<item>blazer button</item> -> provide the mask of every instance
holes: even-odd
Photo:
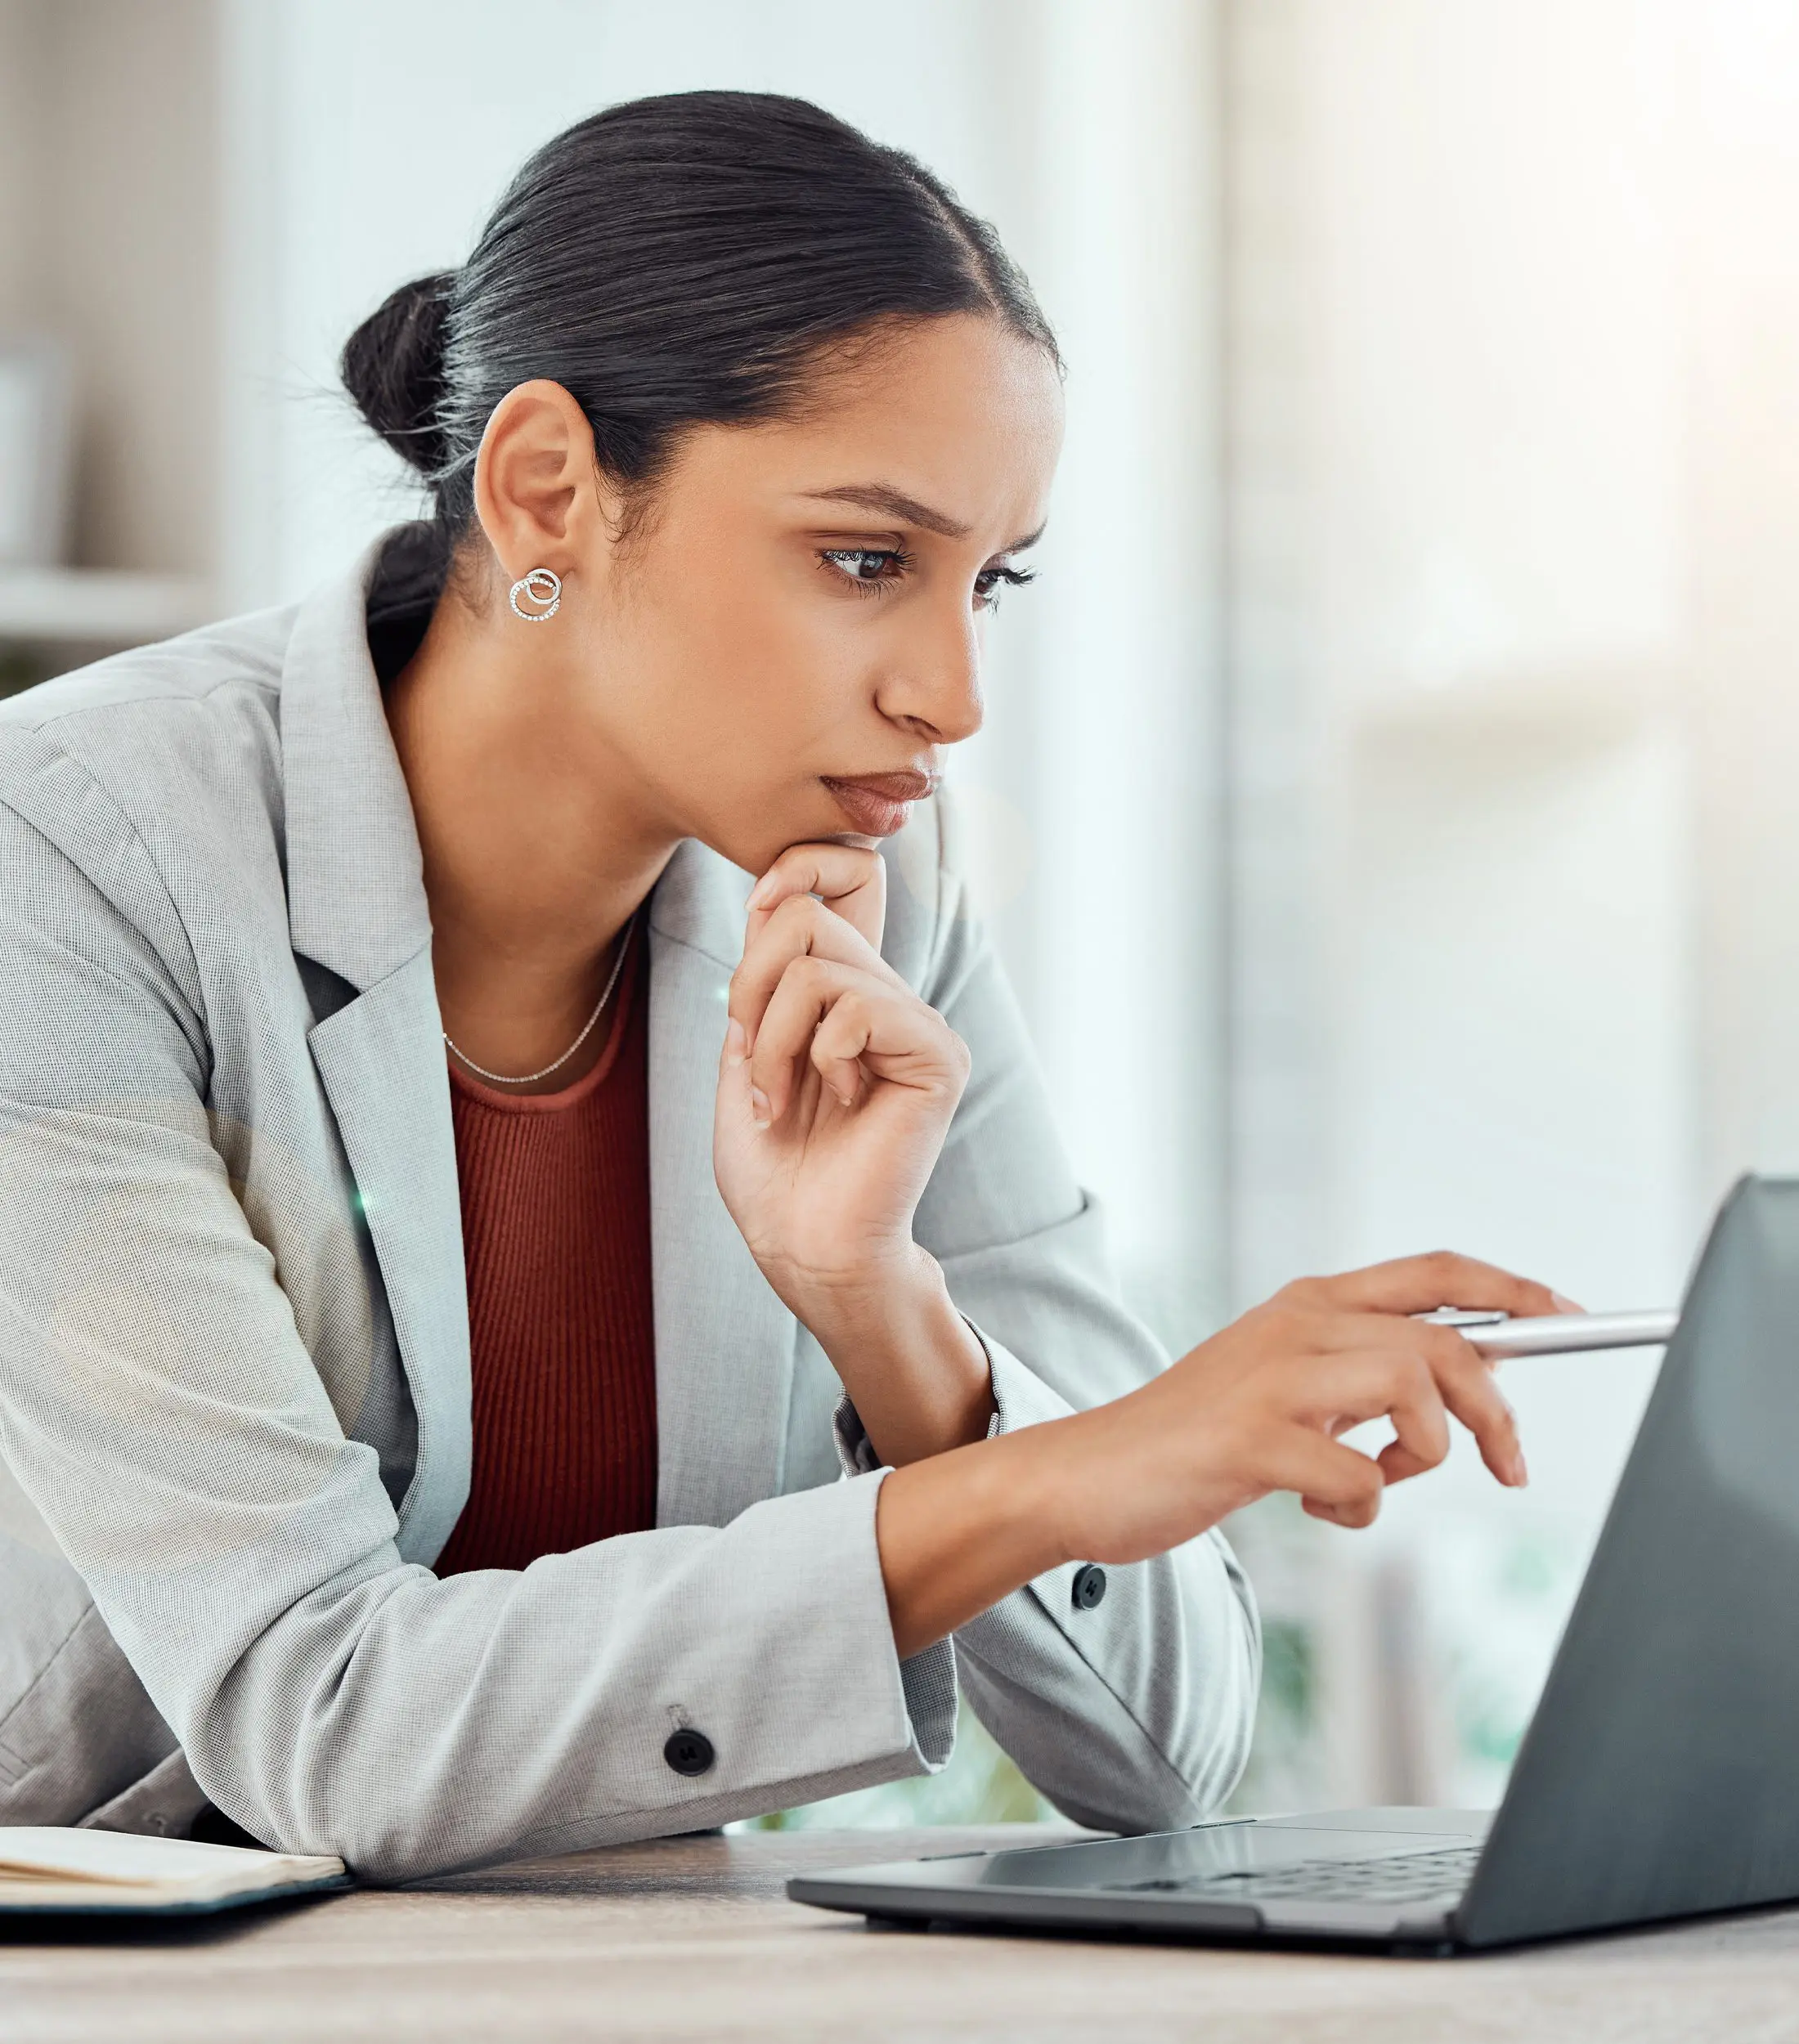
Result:
[[[1093,1609],[1101,1602],[1106,1593],[1107,1580],[1104,1569],[1097,1564],[1085,1564],[1077,1572],[1072,1582],[1072,1602],[1076,1609],[1085,1611]]]
[[[672,1732],[663,1747],[664,1759],[672,1770],[685,1777],[698,1777],[708,1772],[715,1764],[716,1754],[712,1744],[704,1733],[688,1727]]]

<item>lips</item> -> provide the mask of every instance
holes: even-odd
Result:
[[[897,833],[907,823],[911,805],[934,793],[937,778],[922,772],[911,771],[857,777],[820,777],[857,835],[884,838]]]

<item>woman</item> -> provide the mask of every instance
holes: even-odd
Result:
[[[297,608],[228,623],[33,691],[0,713],[0,1442],[17,1485],[0,1594],[0,1816],[185,1829],[205,1804],[282,1847],[337,1850],[375,1879],[699,1827],[941,1765],[951,1741],[956,1683],[1031,1778],[1071,1815],[1107,1827],[1186,1825],[1217,1805],[1243,1761],[1258,1672],[1254,1609],[1217,1525],[1273,1487],[1349,1526],[1373,1518],[1383,1486],[1440,1460],[1454,1412],[1502,1482],[1524,1481],[1508,1410],[1460,1338],[1407,1317],[1442,1303],[1550,1311],[1541,1287],[1449,1257],[1297,1286],[1169,1367],[1114,1299],[1092,1210],[1067,1173],[1005,984],[947,865],[934,790],[946,750],[979,725],[981,624],[1043,525],[1061,431],[1059,364],[1043,318],[991,233],[919,166],[797,101],[712,92],[618,106],[564,133],[524,168],[462,271],[400,290],[350,341],[345,374],[366,417],[427,478],[435,511]],[[1372,1459],[1334,1437],[1384,1414],[1397,1439]]]

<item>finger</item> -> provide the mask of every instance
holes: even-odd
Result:
[[[830,976],[834,969],[826,961],[809,957],[791,961],[769,998],[749,1051],[748,1070],[756,1119],[762,1127],[770,1125],[784,1114],[793,1097],[798,1063],[809,1056],[813,1034],[837,991]]]
[[[810,1054],[811,1064],[845,1106],[855,1106],[869,1076],[888,1084],[944,1094],[953,1105],[966,1083],[970,1064],[966,1046],[941,1015],[905,988],[895,991],[879,983],[849,987],[832,1002],[814,1033]]]
[[[787,967],[796,958],[814,955],[864,970],[900,988],[904,984],[853,926],[808,894],[789,896],[761,919],[762,929],[747,939],[744,955],[729,984],[729,1014],[742,1023],[753,1046],[769,1000]]]
[[[828,843],[807,843],[787,848],[760,879],[748,898],[749,920],[747,941],[754,941],[768,915],[790,897],[814,895],[859,932],[866,943],[878,952],[884,930],[886,866],[878,853],[856,847]]]
[[[796,1074],[810,1064],[845,1105],[855,1105],[867,1074],[892,1083],[958,1092],[967,1074],[967,1052],[944,1020],[908,989],[836,962],[807,956],[791,963],[769,1003],[749,1057],[754,1085],[767,1101],[771,1121],[787,1110]],[[835,1011],[847,1001],[842,1017]]]
[[[1372,1524],[1379,1516],[1379,1500],[1368,1506],[1359,1505],[1351,1508],[1335,1507],[1310,1496],[1301,1495],[1301,1510],[1315,1518],[1352,1530],[1362,1530]]]
[[[747,1042],[741,1024],[734,1020],[728,1023],[720,1055],[715,1120],[719,1128],[754,1125],[760,1117],[751,1096],[751,1078],[749,1068]]]
[[[1366,1358],[1383,1364],[1396,1352],[1406,1353],[1429,1374],[1442,1405],[1473,1433],[1491,1472],[1502,1482],[1519,1486],[1528,1480],[1518,1439],[1514,1413],[1496,1385],[1491,1366],[1457,1329],[1402,1316],[1381,1314],[1317,1315],[1311,1320],[1314,1351],[1348,1361]],[[1393,1459],[1396,1481],[1419,1472],[1406,1459],[1407,1442]],[[1441,1455],[1420,1466],[1434,1467]]]
[[[1388,1357],[1397,1349],[1408,1352],[1430,1373],[1442,1404],[1474,1437],[1486,1464],[1499,1481],[1515,1488],[1528,1483],[1528,1471],[1519,1444],[1514,1413],[1494,1381],[1492,1368],[1458,1330],[1406,1317],[1382,1314],[1320,1315],[1309,1317],[1313,1351],[1347,1359]],[[1396,1443],[1388,1466],[1395,1481],[1437,1464],[1442,1455],[1416,1464],[1411,1459],[1411,1443]]]
[[[1410,1316],[1380,1311],[1312,1311],[1285,1308],[1285,1323],[1295,1330],[1288,1345],[1293,1352],[1325,1356],[1351,1356],[1370,1352],[1386,1354],[1404,1347],[1424,1357],[1438,1352],[1442,1346],[1438,1338],[1446,1334],[1468,1347],[1460,1330]]]
[[[762,1103],[760,1116],[770,1123],[779,1120],[791,1105],[800,1072],[810,1065],[814,1036],[835,1002],[853,989],[878,985],[868,975],[838,963],[808,955],[790,961],[769,999],[750,1051],[750,1069],[756,1095]],[[845,1088],[834,1087],[841,1100]]]
[[[1492,1369],[1460,1334],[1450,1329],[1411,1322],[1410,1338],[1420,1342],[1447,1409],[1474,1436],[1484,1463],[1497,1481],[1511,1487],[1523,1487],[1528,1481],[1528,1468],[1519,1440],[1515,1414],[1496,1384]]]
[[[1288,1289],[1301,1304],[1315,1303],[1346,1311],[1411,1316],[1447,1307],[1498,1311],[1525,1317],[1554,1314],[1566,1310],[1568,1302],[1545,1285],[1474,1258],[1444,1251],[1379,1264],[1328,1278],[1304,1280]]]
[[[1408,1474],[1438,1466],[1447,1456],[1451,1441],[1445,1404],[1437,1378],[1424,1358],[1412,1350],[1389,1347],[1385,1351],[1368,1351],[1313,1365],[1306,1406],[1311,1421],[1332,1437],[1368,1420],[1385,1418],[1393,1424],[1400,1460]]]
[[[877,1025],[873,1005],[860,989],[841,993],[825,1013],[813,1035],[808,1055],[822,1082],[846,1109],[857,1105],[863,1087],[864,1069],[860,1060],[871,1049]]]
[[[1288,1428],[1276,1455],[1270,1488],[1290,1490],[1299,1495],[1304,1508],[1310,1515],[1348,1526],[1366,1526],[1378,1516],[1384,1486],[1383,1474],[1376,1460],[1304,1428]]]
[[[715,1136],[733,1127],[765,1132],[776,1118],[765,1096],[756,1083],[750,1063],[747,1042],[741,1024],[734,1019],[729,1022],[721,1052],[715,1117]],[[816,1085],[814,1078],[803,1081],[800,1090],[802,1109],[809,1109],[813,1102],[805,1098]]]
[[[1443,1455],[1420,1455],[1402,1438],[1395,1437],[1375,1455],[1389,1487],[1438,1467],[1447,1454],[1447,1441]]]

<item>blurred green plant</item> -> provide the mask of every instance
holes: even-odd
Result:
[[[1053,1820],[1057,1813],[1028,1782],[982,1727],[964,1700],[959,1701],[955,1749],[944,1768],[935,1776],[912,1777],[767,1815],[729,1827],[734,1830],[789,1830],[807,1828],[902,1828],[916,1826],[974,1825]]]
[[[1234,1516],[1225,1530],[1256,1591],[1263,1644],[1263,1671],[1251,1752],[1242,1777],[1225,1807],[1232,1813],[1256,1813],[1303,1807],[1317,1800],[1321,1677],[1313,1591],[1320,1527],[1300,1512],[1296,1499],[1276,1495]]]
[[[1263,1623],[1263,1673],[1251,1755],[1230,1805],[1233,1809],[1265,1809],[1276,1784],[1290,1776],[1299,1756],[1308,1750],[1317,1732],[1317,1686],[1316,1651],[1312,1627],[1297,1619],[1267,1616]]]
[[[1451,1737],[1444,1800],[1472,1804],[1496,1803],[1503,1791],[1583,1575],[1591,1535],[1554,1520],[1523,1521],[1502,1535],[1480,1526],[1444,1529],[1431,1550],[1425,1585]]]

